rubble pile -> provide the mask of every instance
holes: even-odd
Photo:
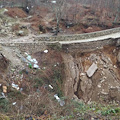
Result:
[[[63,55],[64,61],[68,61],[69,62],[65,62],[65,74],[66,78],[65,79],[66,81],[64,87],[64,91],[67,96],[83,100],[83,101],[88,102],[94,101],[103,102],[107,103],[115,101],[118,103],[120,102],[120,95],[119,97],[120,91],[120,85],[119,66],[119,60],[120,54],[118,48],[113,47],[109,46],[109,47],[104,48],[101,50],[95,51],[88,53],[79,53],[76,55],[74,55],[78,57],[73,57],[70,53],[69,55],[65,54]]]
[[[26,26],[21,24],[20,26],[20,21],[24,18],[19,18],[16,16],[13,17],[6,15],[6,12],[11,12],[11,13],[13,12],[9,11],[11,9],[7,9],[3,8],[4,9],[0,9],[0,36],[2,37],[6,37],[6,36],[14,38],[13,37],[17,36],[15,35],[20,36],[25,36],[27,34],[28,30]],[[19,12],[18,14],[20,14]]]
[[[14,36],[14,33],[12,31],[12,27],[13,23],[11,22],[15,21],[11,18],[9,18],[1,14],[0,15],[0,35],[1,37],[8,36]]]

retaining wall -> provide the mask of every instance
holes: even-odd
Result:
[[[116,28],[105,30],[95,32],[89,33],[80,34],[70,35],[66,35],[62,36],[61,34],[61,36],[57,36],[45,37],[38,37],[37,36],[36,41],[70,41],[74,40],[87,39],[101,36],[108,35],[113,33],[117,33],[120,32],[120,27],[119,27],[117,28]]]

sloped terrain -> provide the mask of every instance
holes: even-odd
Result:
[[[66,53],[66,51],[60,50],[53,50],[42,45],[41,46],[42,49],[38,51],[30,52],[30,50],[26,48],[24,51],[16,47],[16,48],[9,47],[2,45],[1,48],[1,52],[4,56],[1,56],[1,63],[3,63],[1,69],[1,73],[5,73],[6,77],[0,80],[1,87],[0,88],[2,98],[4,92],[5,98],[0,99],[1,103],[5,103],[0,105],[0,112],[4,114],[7,112],[10,119],[19,119],[19,117],[23,118],[26,120],[31,118],[35,118],[39,120],[42,119],[57,119],[62,117],[65,119],[70,119],[70,120],[82,118],[86,120],[96,119],[100,120],[102,119],[106,119],[105,115],[108,115],[108,119],[112,118],[113,120],[119,116],[119,111],[120,109],[118,105],[120,100],[119,91],[120,82],[119,77],[120,79],[119,72],[119,47],[111,46],[106,46],[102,49],[98,49],[97,51],[85,52],[72,52]],[[97,65],[97,70],[95,70],[92,76],[88,77],[89,76],[87,72],[90,67],[93,63]],[[27,54],[38,61],[37,65],[40,67],[36,69],[32,66],[35,64],[28,61]],[[65,105],[61,106],[54,97],[56,93],[65,103]],[[6,86],[7,90],[5,93],[3,86]],[[18,117],[15,115],[19,109]],[[9,116],[10,113],[13,116]],[[2,57],[5,56],[6,58]]]

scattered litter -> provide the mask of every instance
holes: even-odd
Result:
[[[38,62],[35,58],[31,59],[33,58],[29,55],[27,55],[29,54],[25,52],[25,55],[28,57],[26,59],[28,60],[27,64],[28,62],[27,66],[28,64],[29,68],[32,68],[39,69],[39,68],[38,64],[37,66]],[[33,67],[32,65],[33,63]],[[25,60],[24,59],[24,61],[25,61]]]
[[[101,84],[98,84],[98,88],[101,88]]]
[[[112,66],[117,69],[117,66],[116,65]]]
[[[51,85],[48,86],[52,89],[53,89],[53,86]]]
[[[98,69],[97,64],[93,63],[89,68],[86,73],[87,73],[88,77],[92,77],[93,75],[96,71]]]
[[[32,64],[30,62],[28,65],[29,68],[32,68]]]
[[[45,70],[47,68],[45,67],[41,68]]]
[[[61,100],[56,93],[54,96],[56,99],[60,104],[60,106],[64,106],[65,105],[65,101]]]
[[[2,86],[3,90],[3,93],[7,93],[7,86]]]
[[[60,100],[60,106],[64,106],[65,105],[65,101]]]
[[[33,62],[33,60],[29,54],[27,57],[27,59],[28,61]]]
[[[0,98],[6,98],[5,94],[2,92],[1,95],[3,96],[0,96]]]
[[[80,76],[85,76],[85,73],[80,73]]]
[[[12,87],[18,90],[19,90],[19,86],[13,83],[12,82]]]
[[[48,53],[48,50],[44,50],[44,53]]]
[[[58,66],[56,65],[55,63],[54,67]]]
[[[52,1],[50,2],[55,4],[56,2],[57,1]]]
[[[60,99],[56,93],[54,96],[59,103],[60,101]]]
[[[15,103],[11,103],[14,105],[16,105],[16,102],[13,102]]]
[[[39,69],[39,66],[36,64],[34,64],[33,68],[38,69]]]
[[[20,92],[23,91],[23,88],[20,88]]]
[[[21,57],[21,59],[23,62],[27,62],[27,60],[23,57]]]

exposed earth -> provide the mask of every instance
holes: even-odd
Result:
[[[48,120],[106,120],[119,120],[120,118],[120,77],[119,73],[120,71],[120,50],[119,46],[113,45],[105,46],[99,49],[90,51],[67,51],[63,49],[55,48],[54,49],[43,42],[39,43],[39,46],[32,46],[30,43],[34,42],[34,38],[37,36],[50,36],[53,34],[50,31],[45,34],[41,31],[39,31],[38,25],[41,23],[47,24],[46,18],[48,20],[50,13],[46,15],[46,17],[41,20],[39,15],[29,16],[22,10],[18,8],[7,8],[5,9],[0,9],[0,39],[1,43],[0,48],[0,110],[0,119],[7,120]],[[75,26],[66,32],[59,34],[64,34],[90,32],[98,30],[102,30],[105,28],[97,27],[93,26],[83,30],[78,30]],[[88,71],[91,65],[95,66],[97,70],[91,69],[95,72],[90,76]],[[24,47],[15,46],[14,42],[23,42],[23,46]],[[55,94],[57,94],[60,99],[55,99]],[[9,42],[14,43],[10,46],[6,43],[8,43]],[[14,14],[10,14],[12,10]],[[45,31],[47,31],[46,26],[45,27]],[[28,43],[28,45],[24,44],[24,43]]]

